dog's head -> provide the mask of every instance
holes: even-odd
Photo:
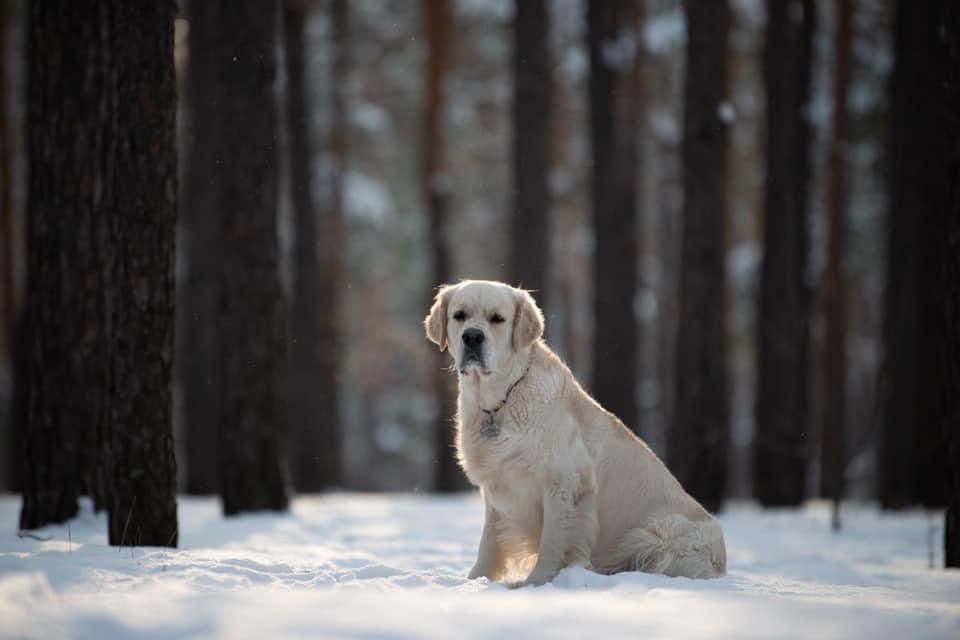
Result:
[[[465,374],[474,369],[485,375],[504,369],[510,358],[528,348],[542,336],[544,325],[543,314],[528,292],[502,283],[486,281],[465,281],[455,285],[444,285],[440,287],[430,312],[424,321],[427,337],[442,350],[448,349],[460,373]]]

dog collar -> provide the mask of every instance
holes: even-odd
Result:
[[[526,376],[530,369],[532,362],[530,362],[523,374],[510,386],[504,397],[495,408],[489,410],[485,409],[481,406],[480,408],[487,416],[481,425],[481,435],[488,437],[494,437],[498,435],[500,428],[495,419],[496,414],[506,405],[512,392],[516,387]]]

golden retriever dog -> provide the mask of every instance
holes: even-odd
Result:
[[[466,281],[441,287],[424,322],[427,338],[451,354],[460,379],[455,443],[460,463],[472,483],[480,487],[486,512],[476,562],[468,577],[501,580],[516,571],[526,571],[526,579],[511,586],[541,585],[552,580],[563,567],[578,565],[603,573],[635,570],[694,578],[723,577],[727,558],[721,525],[686,491],[647,445],[586,393],[566,366],[543,341],[544,316],[528,292],[492,281]]]

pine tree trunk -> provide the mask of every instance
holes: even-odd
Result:
[[[945,96],[946,113],[955,115],[946,128],[948,150],[945,155],[947,182],[951,187],[944,213],[944,226],[942,233],[945,268],[945,319],[947,328],[945,348],[944,387],[944,414],[942,426],[946,447],[947,467],[945,529],[945,566],[960,567],[960,121],[955,116],[960,110],[960,6],[951,0],[943,0],[945,47],[944,56],[946,75],[942,85]]]
[[[449,281],[451,274],[447,228],[449,197],[449,178],[447,174],[444,124],[446,107],[445,84],[450,62],[450,41],[454,26],[448,0],[425,0],[423,6],[427,44],[423,162],[423,190],[427,204],[432,282],[438,285]],[[447,355],[442,353],[436,356],[432,368],[432,383],[436,394],[438,410],[434,426],[434,487],[436,491],[449,492],[465,489],[468,484],[455,459],[452,436],[455,392],[449,372],[445,370]]]
[[[217,65],[220,22],[220,3],[209,0],[190,0],[186,6],[190,27],[185,99],[186,126],[185,147],[182,153],[185,165],[180,212],[183,245],[180,250],[185,264],[185,275],[178,291],[176,363],[182,398],[182,429],[186,467],[186,494],[209,494],[218,491],[217,454],[220,381],[217,320],[219,292],[219,184],[221,168],[218,157],[221,128],[219,103],[223,94]]]
[[[725,322],[725,215],[726,161],[728,130],[721,113],[727,94],[727,39],[730,17],[726,0],[714,2],[689,1],[685,4],[688,29],[683,149],[684,198],[679,285],[679,321],[677,329],[676,378],[673,424],[668,434],[668,465],[687,490],[709,510],[718,511],[724,495],[729,437],[729,418]]]
[[[515,0],[513,67],[514,78],[513,121],[513,208],[511,243],[512,266],[511,278],[516,286],[534,290],[538,305],[546,311],[550,268],[551,243],[543,240],[551,237],[550,213],[551,201],[548,185],[550,166],[551,91],[552,85],[549,55],[549,17],[544,0]]]
[[[808,245],[807,193],[809,172],[809,125],[805,115],[809,97],[815,10],[813,0],[791,3],[768,0],[767,39],[764,60],[764,76],[767,89],[766,179],[764,238],[758,317],[756,428],[753,456],[753,484],[755,497],[766,506],[797,505],[804,499],[808,453],[808,397],[810,292],[806,280]]]
[[[278,8],[276,2],[244,0],[223,5],[221,14],[222,42],[217,62],[227,100],[220,101],[220,118],[224,133],[218,151],[222,169],[219,191],[221,237],[219,313],[219,358],[222,375],[220,382],[219,476],[224,514],[229,515],[252,510],[283,510],[288,507],[283,452],[284,432],[279,380],[284,364],[284,326],[278,269],[277,224],[277,170],[278,110],[274,94]]]
[[[107,21],[115,84],[109,88],[114,114],[110,155],[103,177],[112,196],[107,210],[109,254],[113,260],[106,310],[111,342],[110,354],[111,396],[109,405],[111,490],[109,504],[109,540],[112,545],[177,546],[176,470],[172,428],[172,379],[174,318],[174,248],[176,209],[176,85],[174,69],[174,3],[164,2],[141,6],[124,0],[110,0]]]
[[[846,180],[847,94],[851,70],[852,46],[852,0],[838,0],[836,5],[837,19],[836,23],[832,127],[826,209],[828,222],[827,235],[827,263],[824,277],[823,302],[825,321],[821,385],[821,462],[820,491],[822,496],[839,503],[844,491],[845,446],[846,358],[846,318],[847,282],[844,260],[846,249],[846,221],[847,191]],[[834,527],[839,528],[839,522],[834,520]]]
[[[595,239],[593,283],[594,299],[593,366],[592,392],[597,401],[617,416],[631,429],[639,431],[636,397],[639,340],[633,300],[637,289],[637,195],[636,191],[638,106],[639,96],[635,59],[615,62],[609,53],[609,43],[617,38],[621,30],[636,27],[632,3],[622,4],[605,0],[589,0],[587,6],[588,44],[590,64],[589,92],[592,151],[592,210]]]
[[[23,350],[16,375],[17,394],[23,403],[23,503],[19,526],[29,529],[68,519],[77,512],[77,497],[93,479],[87,472],[97,466],[91,458],[106,428],[108,394],[103,310],[107,223],[98,213],[105,203],[102,160],[109,155],[108,123],[109,99],[104,90],[110,70],[108,36],[100,26],[104,16],[67,0],[29,3],[27,24],[27,107],[28,165],[26,260],[27,276],[22,332]]]
[[[24,501],[20,526],[30,528],[71,517],[76,511],[76,496],[84,487],[109,513],[110,544],[175,545],[177,531],[172,426],[173,267],[176,163],[174,138],[176,103],[173,63],[173,3],[141,11],[123,0],[102,1],[93,11],[70,2],[33,3],[29,15],[29,116],[30,162],[28,250],[27,350],[23,372],[27,404]]]
[[[878,493],[883,508],[901,508],[918,504],[932,507],[943,506],[946,456],[941,435],[942,406],[940,369],[945,337],[942,325],[943,263],[936,248],[942,239],[939,211],[949,205],[945,186],[950,184],[942,154],[937,153],[943,143],[948,121],[942,111],[944,55],[940,42],[941,10],[936,2],[920,3],[901,1],[897,3],[894,49],[895,57],[891,85],[891,189],[887,285],[884,322],[885,376],[882,431],[878,456]]]
[[[12,167],[14,160],[14,146],[7,107],[10,94],[10,83],[5,72],[0,81],[0,333],[0,358],[5,357],[11,368],[15,367],[15,354],[16,344],[14,335],[17,313],[17,299],[14,251],[15,244],[14,237],[12,190]],[[19,449],[18,429],[21,424],[17,417],[16,411],[18,404],[14,395],[11,401],[11,410],[5,415],[0,415],[0,436],[3,440],[0,450],[0,486],[12,491],[19,491],[19,460],[16,454]],[[6,3],[0,5],[0,70],[7,69],[7,27],[10,21],[11,7]]]
[[[291,182],[291,197],[294,217],[295,239],[293,251],[293,289],[291,305],[290,359],[286,386],[289,396],[290,461],[293,487],[300,492],[314,492],[335,486],[341,482],[341,437],[339,419],[337,359],[323,358],[325,351],[335,350],[337,323],[335,289],[329,279],[331,254],[335,249],[329,235],[319,233],[316,212],[311,195],[311,164],[313,156],[311,145],[310,107],[306,86],[305,24],[308,8],[304,0],[284,0],[285,59],[287,80],[287,117]],[[344,56],[345,38],[339,35],[345,28],[346,2],[337,0],[334,21],[336,55],[338,61]],[[343,87],[332,80],[331,93],[343,94]],[[320,330],[325,327],[333,336],[323,336]],[[329,208],[339,208],[339,203],[333,203]],[[318,249],[325,247],[323,258]]]

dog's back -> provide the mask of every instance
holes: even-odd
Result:
[[[608,573],[627,570],[635,570],[695,578],[722,577],[726,572],[725,544],[721,526],[681,485],[643,440],[634,435],[617,417],[603,409],[577,384],[569,369],[543,344],[546,365],[564,368],[570,389],[567,401],[582,430],[582,435],[594,459],[597,479],[599,534],[592,556],[594,569]]]

